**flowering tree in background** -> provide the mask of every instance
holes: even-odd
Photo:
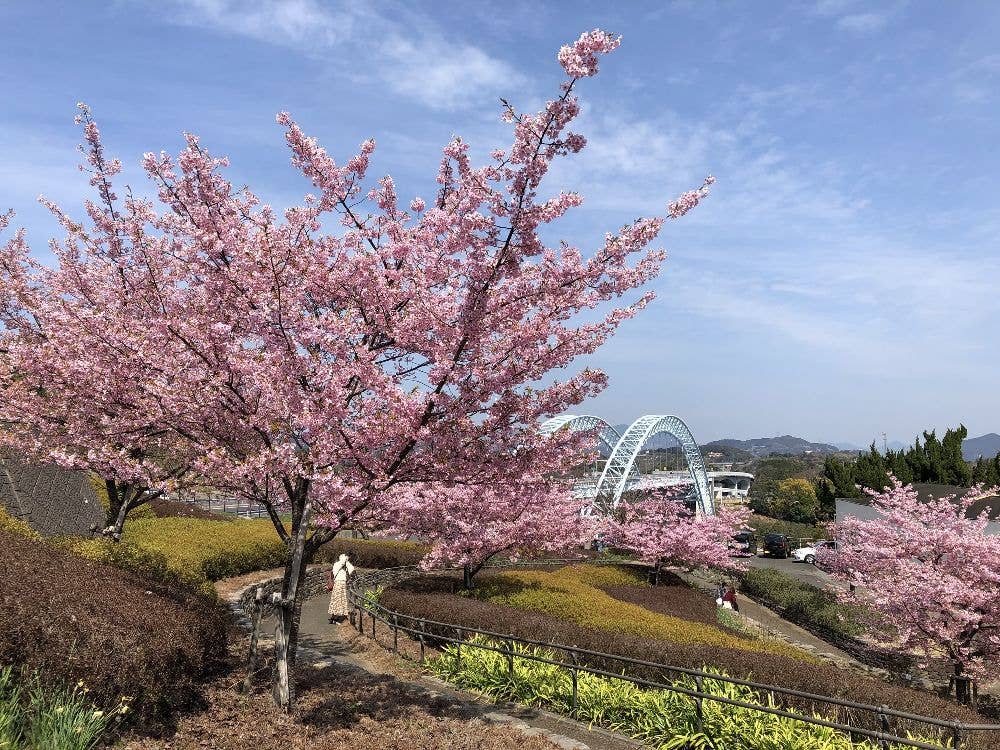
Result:
[[[963,497],[950,496],[921,502],[915,490],[892,477],[890,487],[884,492],[869,491],[872,507],[881,513],[878,518],[864,521],[851,516],[836,525],[837,551],[823,554],[833,574],[853,587],[843,598],[862,604],[870,613],[872,633],[903,651],[917,650],[929,656],[946,655],[954,666],[957,698],[968,701],[967,679],[994,675],[1000,652],[1000,536],[985,534],[986,516],[968,518],[968,511],[985,493],[976,487]]]
[[[537,424],[603,390],[605,374],[589,369],[538,385],[546,374],[596,350],[620,325],[650,302],[651,292],[584,324],[577,317],[642,286],[657,274],[664,254],[647,248],[668,217],[680,217],[702,200],[712,179],[668,205],[664,217],[641,218],[609,235],[593,253],[542,244],[538,231],[583,201],[572,191],[542,199],[537,190],[554,159],[582,150],[586,139],[566,129],[580,110],[573,92],[579,80],[597,73],[597,55],[614,51],[620,40],[595,30],[560,51],[559,59],[568,75],[559,95],[535,115],[504,109],[515,133],[510,149],[493,151],[489,165],[475,168],[463,140],[446,145],[432,202],[417,197],[402,207],[390,176],[363,189],[374,141],[340,166],[284,112],[278,116],[295,164],[315,186],[316,194],[279,213],[223,177],[226,160],[213,158],[191,134],[178,158],[147,153],[143,162],[161,205],[131,196],[119,202],[109,188],[118,163],[104,161],[96,125],[84,123],[94,183],[104,200],[88,207],[92,229],[66,219],[68,262],[90,270],[48,273],[31,263],[20,235],[5,250],[2,294],[13,316],[32,317],[17,306],[29,291],[48,298],[54,310],[70,297],[74,313],[58,320],[70,332],[109,319],[107,327],[93,326],[108,355],[98,363],[84,358],[78,365],[99,381],[94,365],[110,368],[107,393],[127,387],[137,415],[135,424],[110,418],[82,429],[69,422],[74,464],[105,471],[102,455],[83,450],[89,441],[116,447],[125,458],[154,439],[169,458],[156,465],[181,466],[217,487],[263,504],[289,552],[277,607],[275,699],[286,707],[294,701],[293,673],[304,567],[318,548],[344,528],[382,526],[390,519],[419,513],[420,487],[442,489],[441,511],[454,513],[460,487],[488,489],[459,521],[470,526],[476,513],[484,536],[526,539],[531,533],[518,509],[534,508],[532,497],[567,491],[549,483],[581,455],[581,435],[539,436]],[[55,347],[56,372],[70,372],[84,353]],[[125,271],[93,293],[86,280],[110,269]],[[438,554],[455,555],[455,537],[441,534]],[[7,384],[21,377],[19,355],[11,358]],[[7,351],[31,344],[14,336]],[[101,290],[121,284],[121,299]],[[324,230],[332,216],[344,231]],[[74,406],[44,402],[57,413]]]
[[[686,507],[684,500],[688,487],[682,485],[677,487],[657,488],[645,491],[635,499],[627,498],[620,502],[604,525],[603,532],[607,545],[631,551],[642,561],[655,566],[657,579],[661,570],[690,570],[697,567],[715,568],[736,572],[743,568],[730,557],[735,547],[733,538],[745,525],[750,515],[749,508],[722,508],[714,515],[698,514]]]
[[[459,485],[448,487],[436,485],[415,487],[404,510],[396,517],[392,529],[419,536],[431,543],[431,550],[421,563],[425,569],[444,565],[459,566],[463,569],[465,589],[473,588],[473,577],[498,554],[512,560],[537,552],[559,553],[579,548],[592,537],[593,522],[581,514],[583,503],[574,499],[566,485],[544,477],[522,477],[515,487],[497,483],[486,486]]]

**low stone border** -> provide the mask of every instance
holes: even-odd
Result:
[[[262,616],[267,616],[273,611],[272,594],[280,592],[283,578],[278,576],[245,587],[239,590],[235,595],[238,614],[247,620],[246,628],[249,628],[255,602],[257,589],[262,587],[263,593],[261,609]],[[320,564],[311,566],[307,570],[305,578],[302,584],[303,600],[311,598],[317,594],[325,591],[327,566]]]

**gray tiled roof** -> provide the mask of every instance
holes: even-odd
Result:
[[[64,469],[54,464],[29,463],[12,456],[0,457],[0,502],[11,515],[24,519],[44,535],[73,534],[86,534],[92,524],[103,524],[104,512],[85,472]]]
[[[918,498],[924,502],[950,495],[960,498],[968,492],[968,488],[949,485],[922,483],[916,483],[912,486],[917,490]],[[985,510],[988,512],[988,517],[992,522],[1000,518],[1000,496],[990,496],[977,501],[971,506],[967,516],[971,518],[976,517]],[[857,505],[870,505],[870,499],[867,495],[860,498],[837,498]]]

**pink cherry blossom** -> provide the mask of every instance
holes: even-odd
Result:
[[[426,569],[446,565],[464,567],[467,587],[482,567],[499,556],[509,560],[540,553],[575,553],[593,537],[593,522],[582,515],[583,503],[574,499],[566,486],[543,476],[521,476],[516,483],[472,486],[466,485],[426,485],[410,489],[411,496],[406,498],[388,524],[388,529],[397,534],[415,535],[431,543],[431,550],[422,563]]]
[[[607,54],[617,49],[621,42],[621,37],[613,35],[599,29],[581,35],[579,39],[571,45],[566,45],[561,48],[558,54],[558,60],[567,74],[574,78],[594,76],[598,71],[598,63],[597,54]]]
[[[881,514],[878,518],[864,521],[851,516],[835,525],[838,550],[825,556],[835,576],[855,588],[842,598],[862,604],[870,613],[872,634],[904,651],[916,650],[928,656],[945,656],[953,663],[956,674],[983,677],[995,674],[997,660],[1000,656],[1000,536],[986,534],[986,515],[969,519],[966,512],[977,499],[990,493],[974,487],[963,498],[949,497],[921,502],[915,490],[895,480],[885,492],[869,492],[872,507]]]
[[[644,562],[671,570],[690,570],[697,567],[715,568],[738,572],[743,567],[730,557],[735,545],[732,537],[744,527],[749,516],[749,510],[744,508],[722,509],[715,515],[696,514],[686,507],[683,500],[688,488],[682,486],[646,490],[636,493],[621,502],[603,528],[606,542],[611,546],[629,550]]]
[[[435,547],[431,559],[475,566],[492,554],[558,546],[575,537],[580,519],[559,476],[584,453],[586,435],[539,435],[539,422],[596,395],[608,384],[604,372],[572,368],[652,300],[651,292],[634,294],[658,274],[664,254],[652,247],[666,217],[641,217],[586,249],[543,242],[543,229],[583,203],[575,191],[540,198],[540,186],[553,161],[585,146],[584,138],[567,130],[581,109],[572,91],[575,78],[596,73],[596,55],[616,49],[619,39],[599,31],[586,34],[559,58],[573,78],[535,114],[507,110],[513,140],[483,167],[472,163],[469,144],[456,137],[443,148],[433,201],[414,200],[402,211],[393,178],[368,179],[376,144],[366,139],[354,154],[336,158],[284,111],[277,116],[292,162],[312,187],[300,203],[278,211],[226,178],[227,159],[213,156],[195,135],[187,134],[178,155],[147,153],[141,162],[157,193],[150,201],[113,187],[120,165],[107,157],[89,110],[81,109],[86,167],[99,200],[87,203],[83,224],[46,200],[67,236],[52,245],[57,267],[45,268],[32,259],[23,233],[16,233],[0,253],[0,411],[12,449],[92,470],[131,493],[113,527],[116,536],[132,503],[190,480],[263,504],[289,552],[281,610],[294,654],[296,600],[303,562],[343,528],[407,527],[426,535]]]
[[[668,204],[668,215],[672,218],[679,218],[698,205],[702,199],[708,195],[710,186],[716,181],[714,176],[709,175],[704,181],[702,186],[697,189],[685,192],[675,201]]]

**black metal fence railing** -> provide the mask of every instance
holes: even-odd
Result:
[[[968,723],[953,721],[776,686],[725,676],[715,673],[646,661],[550,642],[533,640],[495,632],[422,618],[388,609],[379,602],[379,596],[385,588],[426,572],[408,566],[367,572],[353,577],[347,588],[352,623],[360,633],[366,633],[366,618],[370,621],[372,638],[376,638],[376,623],[381,622],[391,630],[394,651],[400,654],[399,637],[401,633],[419,643],[419,660],[423,663],[429,646],[455,645],[459,654],[469,638],[478,635],[487,640],[476,642],[475,647],[503,654],[512,672],[515,660],[526,660],[557,666],[570,672],[572,688],[570,707],[575,710],[578,678],[581,673],[627,681],[639,687],[669,691],[688,696],[696,702],[696,715],[701,723],[702,707],[706,701],[792,719],[842,732],[853,742],[872,740],[881,748],[893,746],[923,750],[941,750],[948,747],[988,750],[1000,747],[1000,725]],[[713,693],[704,688],[707,681],[749,688],[762,698],[762,702],[748,702]],[[679,680],[685,677],[693,679],[694,690],[670,679]],[[908,735],[939,738],[935,743],[913,738]],[[561,657],[553,659],[530,650],[547,651]],[[435,573],[450,573],[455,571],[438,569]],[[540,565],[536,560],[525,565]]]
[[[196,492],[189,491],[175,495],[172,499],[190,504],[204,510],[212,512],[233,515],[243,518],[267,518],[268,514],[264,506],[252,501],[224,496],[207,492]]]

